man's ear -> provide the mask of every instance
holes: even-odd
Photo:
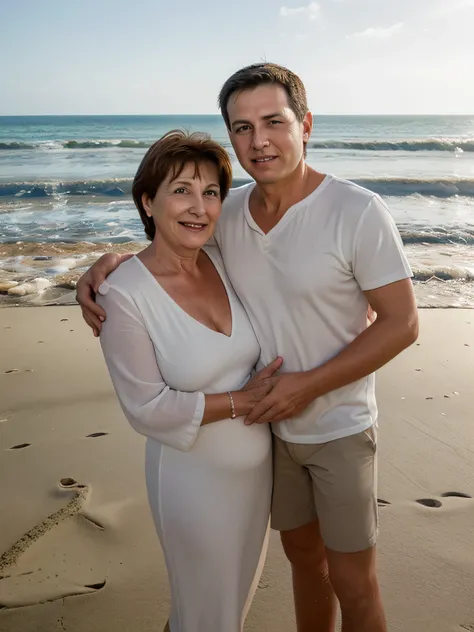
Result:
[[[307,112],[303,120],[303,139],[306,144],[309,140],[312,132],[313,124],[313,116],[311,112]]]

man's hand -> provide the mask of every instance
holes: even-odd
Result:
[[[77,284],[76,299],[81,307],[83,317],[87,324],[92,328],[94,336],[99,336],[103,322],[106,318],[105,312],[95,301],[95,296],[99,287],[105,280],[109,274],[113,271],[124,261],[135,255],[132,254],[122,255],[112,253],[107,253],[98,259],[88,271],[81,276]]]
[[[281,375],[276,378],[273,378],[276,382],[272,390],[261,402],[256,405],[251,413],[247,417],[245,421],[246,426],[254,423],[277,422],[294,417],[304,411],[311,402],[316,398],[317,394],[314,388],[314,383],[308,372],[295,372]]]
[[[369,316],[371,323],[368,327],[338,354],[323,364],[309,371],[284,374],[276,378],[277,382],[273,389],[254,409],[247,417],[246,423],[277,422],[291,418],[303,412],[311,402],[327,393],[356,381],[378,370],[415,341],[418,335],[418,315],[411,279],[405,279],[365,292],[370,305]]]

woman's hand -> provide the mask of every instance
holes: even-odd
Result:
[[[258,386],[263,382],[267,382],[281,367],[283,363],[283,358],[277,356],[273,361],[258,372],[248,381],[242,389],[244,391],[251,390]]]
[[[282,357],[278,357],[253,376],[240,391],[236,391],[232,393],[236,414],[238,416],[247,415],[253,410],[254,406],[264,399],[273,388],[278,379],[272,376],[281,368],[283,361]]]

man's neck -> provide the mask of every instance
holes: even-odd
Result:
[[[303,160],[296,170],[287,178],[276,183],[268,184],[257,183],[252,193],[252,197],[251,202],[258,207],[259,211],[267,215],[277,216],[281,217],[288,209],[308,196],[321,184],[326,175],[316,171],[306,163]]]

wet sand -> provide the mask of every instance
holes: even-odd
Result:
[[[162,555],[147,504],[143,472],[144,440],[127,425],[113,392],[98,343],[83,323],[78,306],[0,309],[0,629],[10,632],[94,632],[135,630],[161,632],[168,615],[169,593]],[[421,310],[421,332],[419,342],[382,370],[378,376],[380,464],[380,516],[379,563],[381,583],[391,632],[421,632],[474,631],[474,486],[474,312],[467,310]],[[245,630],[290,632],[295,629],[289,569],[276,534],[272,534],[268,559]]]

